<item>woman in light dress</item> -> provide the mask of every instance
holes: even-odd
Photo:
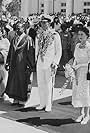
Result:
[[[3,37],[4,34],[3,27],[0,27],[0,98],[4,98],[3,95],[4,97],[4,92],[6,87],[8,75],[8,73],[5,68],[5,65],[8,53],[10,44],[8,39]]]
[[[90,81],[87,80],[87,76],[88,64],[90,61],[90,42],[88,42],[89,32],[87,28],[85,27],[81,27],[83,28],[80,28],[78,32],[78,36],[80,41],[81,42],[76,45],[74,55],[75,59],[73,65],[74,70],[75,68],[76,77],[73,83],[72,100],[72,105],[76,108],[80,108],[80,115],[76,120],[76,122],[81,122],[81,124],[87,124],[87,122],[88,122],[90,118],[89,114],[90,102]]]

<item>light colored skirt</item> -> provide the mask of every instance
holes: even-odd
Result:
[[[87,80],[87,67],[82,67],[78,69],[76,74],[76,78],[73,82],[72,87],[72,105],[75,107],[89,107],[90,105],[90,81]]]
[[[2,65],[0,65],[0,98],[4,92],[6,88],[8,76],[8,71],[6,71],[4,66]]]

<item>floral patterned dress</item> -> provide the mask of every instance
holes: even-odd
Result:
[[[83,49],[79,47],[80,43],[78,43],[75,49],[74,56],[77,63],[78,64],[87,64],[86,66],[84,66],[78,67],[80,68],[76,70],[76,77],[74,81],[73,80],[72,91],[72,105],[75,107],[86,107],[90,106],[90,81],[87,80],[87,74],[88,66],[87,68],[88,64],[89,59],[90,61],[90,43],[87,43],[85,47],[84,49],[83,47]]]

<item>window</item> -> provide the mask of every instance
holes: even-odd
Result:
[[[84,2],[84,6],[86,6],[86,2]]]
[[[87,9],[87,13],[89,13],[90,15],[90,9]]]
[[[44,13],[44,9],[41,9],[41,13]]]
[[[63,7],[66,6],[66,3],[61,3],[62,8]]]
[[[41,4],[41,7],[44,7],[44,4]]]
[[[89,13],[90,15],[90,9],[84,9],[84,13]]]
[[[61,12],[66,12],[66,9],[61,9]]]
[[[86,13],[86,9],[84,9],[84,13]]]
[[[90,6],[90,2],[84,2],[84,6]]]

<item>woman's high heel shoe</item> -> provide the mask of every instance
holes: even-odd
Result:
[[[84,117],[84,115],[80,115],[75,121],[77,122],[81,122]]]
[[[90,118],[89,116],[86,116],[86,118],[85,116],[81,122],[81,125],[83,125],[87,124]]]

